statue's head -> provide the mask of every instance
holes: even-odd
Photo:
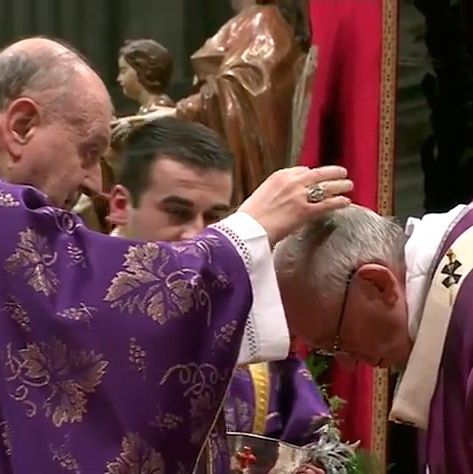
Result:
[[[170,53],[165,47],[153,40],[149,39],[139,39],[137,40],[128,40],[119,52],[119,74],[117,80],[122,87],[125,95],[130,98],[136,100],[140,95],[143,89],[154,96],[165,92],[169,85],[173,70],[173,59]]]
[[[276,247],[275,256],[276,271],[289,326],[292,333],[303,338],[313,348],[333,355],[346,356],[375,365],[388,366],[402,366],[407,360],[411,347],[408,327],[405,282],[404,246],[406,241],[402,227],[396,221],[359,206],[351,206],[343,210],[333,212],[316,221],[307,224],[297,233],[287,238]]]

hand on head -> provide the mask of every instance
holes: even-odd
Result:
[[[241,206],[239,210],[248,214],[258,221],[266,230],[269,240],[273,245],[303,225],[306,221],[318,217],[327,212],[348,206],[352,201],[341,195],[350,192],[353,188],[353,182],[347,179],[347,169],[337,166],[327,166],[322,168],[311,169],[304,167],[296,167],[284,169],[277,171],[264,181],[261,185]],[[310,202],[310,196],[313,185],[319,185],[318,191],[322,191],[322,199],[317,202]]]

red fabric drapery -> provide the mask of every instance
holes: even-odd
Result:
[[[328,164],[339,164],[348,168],[350,177],[355,183],[355,190],[351,196],[353,201],[381,212],[390,212],[392,193],[392,169],[393,150],[395,70],[397,10],[397,0],[311,0],[310,5],[314,42],[318,49],[318,67],[312,93],[312,101],[308,120],[306,137],[301,160],[301,165],[316,166]],[[369,367],[360,364],[354,371],[347,372],[334,365],[331,374],[331,391],[345,400],[346,404],[341,414],[343,435],[350,440],[360,440],[364,448],[374,450],[375,444],[384,458],[385,438],[380,449],[379,438],[385,436],[386,420],[374,420],[380,416],[385,417],[386,413],[380,414],[376,404],[382,396],[382,404],[387,394],[377,393],[378,372]]]

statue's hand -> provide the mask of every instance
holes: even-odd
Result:
[[[323,469],[314,466],[312,465],[306,464],[304,465],[299,467],[294,473],[295,474],[325,474]]]

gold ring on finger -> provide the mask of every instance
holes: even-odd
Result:
[[[316,185],[309,186],[307,189],[307,199],[309,203],[318,203],[322,201],[326,198],[326,193],[325,188],[323,185],[319,184],[314,184]]]

